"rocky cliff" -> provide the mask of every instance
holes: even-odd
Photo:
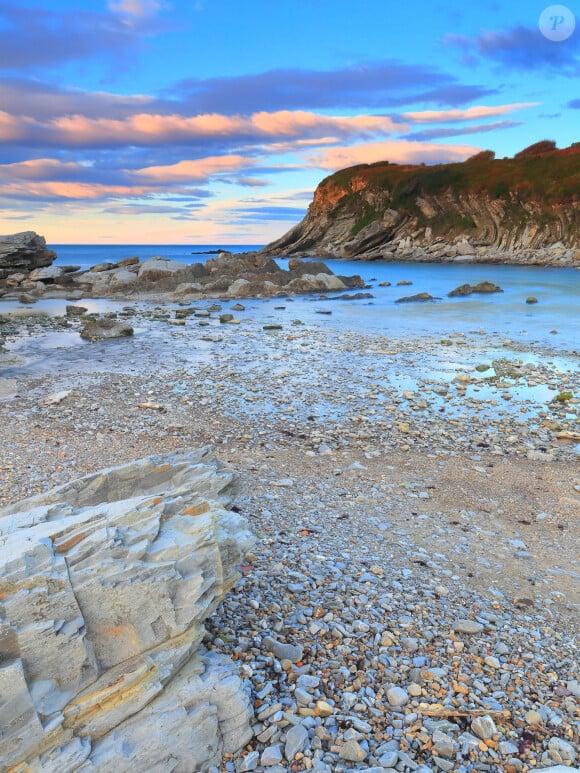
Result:
[[[512,158],[496,159],[491,151],[485,151],[464,162],[431,166],[401,165],[384,162],[352,167],[333,174],[319,184],[305,219],[277,241],[267,246],[263,252],[276,255],[323,255],[343,258],[390,259],[455,259],[507,260],[507,254],[516,261],[571,264],[580,263],[580,143],[559,151],[549,142],[534,145]]]
[[[237,751],[251,738],[250,707],[240,678],[229,660],[199,647],[205,632],[203,621],[212,613],[238,577],[238,565],[253,542],[245,520],[228,508],[238,483],[230,469],[205,450],[150,458],[92,475],[0,511],[0,770],[22,773],[161,770],[200,771],[219,763],[223,753]]]

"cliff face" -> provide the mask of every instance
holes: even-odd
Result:
[[[314,199],[304,220],[281,238],[264,249],[271,254],[331,255],[344,258],[373,258],[406,257],[420,259],[425,252],[440,257],[487,255],[556,248],[571,253],[571,263],[580,259],[573,254],[580,248],[580,145],[569,149],[519,155],[512,159],[495,160],[489,151],[460,163],[430,166],[397,165],[386,162],[349,168],[324,179],[315,192]]]

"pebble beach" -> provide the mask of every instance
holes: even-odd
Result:
[[[477,329],[440,336],[393,336],[342,330],[324,324],[331,305],[321,303],[319,323],[282,313],[264,318],[239,304],[207,302],[184,311],[173,304],[140,305],[117,312],[136,328],[132,338],[79,345],[76,317],[30,313],[8,321],[0,376],[2,428],[0,503],[5,505],[103,467],[170,450],[210,444],[241,474],[242,492],[237,505],[258,538],[240,581],[209,622],[206,647],[228,653],[239,665],[256,711],[253,742],[239,754],[223,761],[222,771],[421,771],[502,771],[522,773],[558,765],[578,767],[580,687],[578,672],[580,474],[578,470],[578,353],[522,344]]]

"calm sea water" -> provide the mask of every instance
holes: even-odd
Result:
[[[77,265],[82,269],[86,269],[103,262],[116,262],[124,258],[137,256],[142,260],[156,256],[160,256],[187,263],[202,262],[215,255],[215,251],[220,249],[223,245],[87,245],[59,245],[49,244],[49,248],[54,250],[58,254],[54,265]],[[232,252],[240,252],[260,249],[263,245],[224,245],[223,249]]]
[[[482,329],[517,341],[538,343],[556,350],[578,351],[580,347],[580,270],[574,269],[498,265],[386,263],[330,260],[326,263],[338,274],[360,274],[369,286],[374,298],[354,301],[321,301],[308,295],[284,301],[284,309],[279,299],[244,302],[248,310],[289,323],[296,318],[322,325],[348,329],[377,331],[395,336],[419,334],[441,335]],[[78,265],[85,269],[104,261],[115,262],[126,257],[139,256],[142,260],[157,255],[188,263],[205,261],[221,247],[234,252],[259,249],[260,245],[50,245],[58,254],[57,265]],[[448,299],[447,294],[461,283],[475,284],[484,280],[498,284],[505,292]],[[426,291],[441,300],[433,302],[402,304],[394,302],[399,298]],[[525,304],[528,296],[536,296],[538,304]],[[316,315],[323,309],[332,310],[332,315]],[[398,281],[411,281],[411,286],[397,286]],[[380,287],[379,282],[391,282],[391,287]],[[60,301],[40,303],[61,306]],[[285,259],[279,259],[280,266],[286,264]]]

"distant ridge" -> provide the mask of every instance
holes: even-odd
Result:
[[[386,161],[349,167],[326,178],[319,184],[305,219],[280,238],[263,249],[270,254],[327,256],[368,259],[385,258],[432,259],[443,258],[502,259],[502,254],[534,250],[561,250],[565,262],[580,264],[580,142],[558,150],[553,141],[543,140],[524,149],[512,158],[496,159],[493,151],[483,151],[463,162],[431,165],[392,164]]]

